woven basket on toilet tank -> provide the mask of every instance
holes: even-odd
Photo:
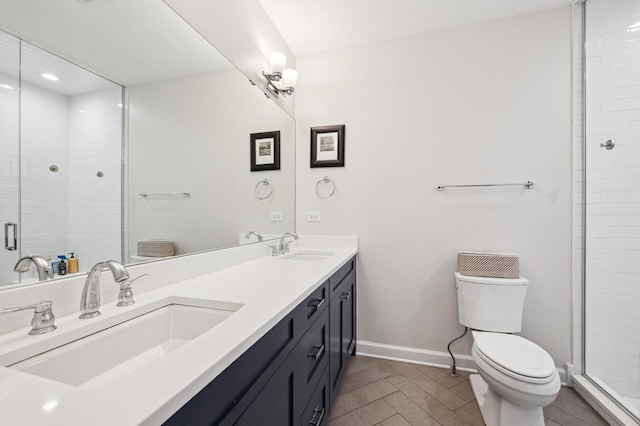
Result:
[[[488,252],[458,251],[458,272],[463,275],[468,276],[488,277],[499,278],[519,278],[519,258],[518,254],[512,253],[496,253]]]

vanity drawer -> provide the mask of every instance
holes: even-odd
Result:
[[[329,282],[330,294],[330,298],[333,299],[337,293],[338,289],[342,282],[349,274],[355,270],[355,264],[356,260],[354,256],[344,265],[330,277]]]
[[[326,308],[329,302],[328,291],[328,285],[329,281],[327,280],[307,298],[303,304],[305,307],[306,321],[304,324],[304,329],[301,334],[303,334],[309,326],[311,326]]]
[[[324,309],[316,320],[302,338],[294,350],[296,359],[295,361],[298,367],[300,373],[297,385],[297,392],[300,392],[305,400],[311,394],[322,374],[328,364],[329,356],[329,309]]]
[[[317,385],[301,417],[300,422],[300,426],[323,426],[328,423],[329,415],[329,375],[328,368],[324,369],[321,379]]]

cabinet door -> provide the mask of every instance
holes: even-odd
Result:
[[[294,368],[293,363],[285,361],[283,364],[251,403],[247,410],[241,415],[236,424],[239,426],[253,426],[262,425],[269,426],[273,425],[282,426],[293,426],[295,417]]]
[[[355,338],[356,334],[355,330],[356,322],[356,306],[355,281],[349,283],[345,288],[342,295],[343,300],[341,304],[342,312],[342,343],[342,354],[344,358],[343,364],[346,366],[349,356],[353,354],[355,347],[356,340]]]
[[[355,291],[356,287],[355,274],[354,270],[345,277],[340,286],[335,289],[335,298],[330,302],[329,335],[330,352],[329,350],[330,401],[333,401],[337,386],[349,360],[349,356],[354,352],[356,341],[356,304]]]
[[[340,296],[331,301],[329,316],[329,360],[330,400],[333,401],[339,380],[342,374],[345,360],[342,355],[342,337],[343,329],[342,324],[343,306],[344,300]]]

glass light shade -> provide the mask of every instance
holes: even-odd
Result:
[[[283,72],[283,84],[284,88],[295,88],[297,83],[298,73],[296,70],[292,69],[285,69]]]
[[[286,57],[283,53],[279,52],[272,52],[270,55],[270,64],[272,73],[282,73],[286,62]]]

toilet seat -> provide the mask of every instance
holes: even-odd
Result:
[[[553,359],[546,351],[534,343],[517,335],[487,332],[480,332],[475,336],[473,345],[478,356],[493,368],[514,379],[533,384],[544,384],[553,381],[557,373]]]

